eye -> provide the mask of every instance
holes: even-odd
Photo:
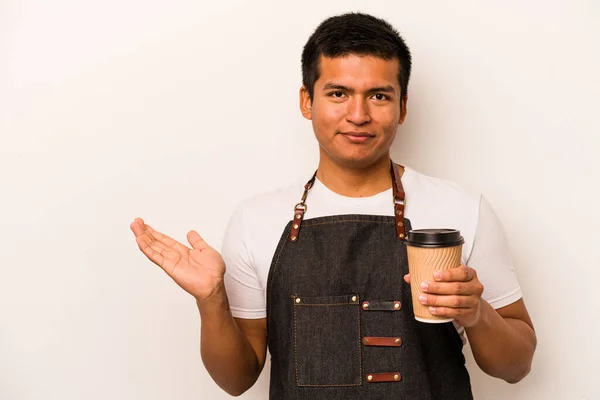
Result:
[[[374,98],[379,101],[388,100],[389,100],[388,96],[385,95],[380,93],[378,93],[374,95]]]
[[[344,95],[344,93],[340,91],[334,91],[329,94],[329,96],[334,98],[338,98],[338,99],[343,97]]]

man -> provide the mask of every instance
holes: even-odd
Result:
[[[311,122],[321,150],[317,173],[304,187],[298,185],[246,201],[234,213],[223,243],[223,258],[193,230],[187,236],[191,249],[158,232],[138,218],[131,226],[141,251],[168,273],[180,286],[196,298],[201,318],[201,355],[208,372],[219,386],[232,395],[240,395],[254,384],[264,366],[267,344],[272,358],[270,399],[464,399],[473,398],[462,351],[465,334],[478,364],[486,373],[515,384],[528,374],[537,340],[510,261],[502,228],[487,201],[471,196],[451,183],[428,177],[408,168],[390,162],[390,146],[407,113],[407,91],[412,56],[400,35],[385,21],[368,15],[352,13],[325,20],[308,40],[302,55],[303,85],[300,91],[300,110]],[[421,302],[429,306],[431,314],[454,319],[454,323],[426,324],[413,319],[404,237],[408,229],[448,227],[459,229],[465,238],[461,266],[453,270],[435,273],[423,284]],[[406,203],[392,200],[404,191]]]

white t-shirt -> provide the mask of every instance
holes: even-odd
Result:
[[[504,230],[491,206],[481,195],[473,196],[450,182],[426,176],[406,167],[401,180],[406,194],[405,217],[411,221],[412,229],[447,228],[459,229],[465,241],[462,252],[462,263],[475,269],[484,287],[483,298],[496,309],[513,303],[523,296],[512,264]],[[275,250],[287,224],[294,217],[294,206],[299,202],[303,192],[305,182],[300,182],[289,187],[244,201],[234,213],[227,228],[222,246],[222,255],[226,264],[225,282],[232,315],[237,318],[257,319],[266,317],[266,291],[268,274]],[[392,188],[373,196],[358,198],[345,197],[330,190],[317,179],[306,200],[307,208],[305,219],[344,214],[356,214],[394,216]]]

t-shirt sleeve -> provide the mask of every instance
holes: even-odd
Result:
[[[479,279],[483,285],[484,289],[482,296],[492,307],[496,309],[512,304],[522,297],[521,289],[516,274],[505,231],[495,212],[487,200],[481,195],[479,207],[479,213],[472,252],[466,264],[476,270]]]
[[[248,251],[247,242],[247,224],[245,220],[243,204],[234,213],[230,220],[224,236],[221,253],[226,265],[224,281],[232,314],[235,318],[258,319],[266,317],[266,308],[264,290],[258,277],[257,271],[252,262],[252,258]]]

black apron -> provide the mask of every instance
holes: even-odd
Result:
[[[303,220],[307,193],[313,185],[315,176],[308,182],[301,202],[296,205],[293,220],[287,224],[278,245],[270,268],[267,285],[267,310],[268,344],[271,357],[270,400],[309,400],[472,399],[470,380],[462,350],[462,341],[451,322],[434,324],[417,322],[414,318],[410,287],[402,278],[409,271],[403,233],[410,231],[410,221],[404,218],[404,194],[397,166],[391,163],[395,216],[357,215],[338,215]]]

